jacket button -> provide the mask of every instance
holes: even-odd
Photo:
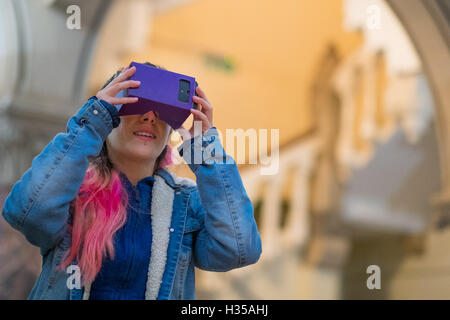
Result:
[[[96,116],[98,114],[98,110],[96,109],[94,109],[93,112]]]
[[[172,228],[170,228],[170,232],[174,232],[174,229]]]

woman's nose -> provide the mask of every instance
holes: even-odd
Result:
[[[158,117],[156,112],[152,110],[153,111],[146,112],[148,113],[143,114],[142,119],[142,121],[151,121],[149,122],[154,123]]]

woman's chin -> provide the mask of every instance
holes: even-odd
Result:
[[[135,148],[137,149],[130,150],[128,153],[127,157],[130,157],[128,158],[142,161],[152,161],[150,160],[155,158],[154,157],[152,153],[150,153],[147,147],[145,151],[144,148]]]

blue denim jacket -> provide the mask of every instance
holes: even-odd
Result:
[[[191,154],[187,151],[203,153],[212,143],[216,151],[225,155],[227,162],[221,164],[202,156],[200,164],[188,163],[196,178],[196,184],[192,180],[179,178],[165,169],[159,169],[154,174],[155,181],[152,204],[152,230],[152,250],[147,285],[146,299],[195,299],[195,278],[194,267],[209,271],[226,271],[256,263],[262,252],[260,237],[253,214],[253,206],[246,193],[236,163],[225,153],[218,137],[217,129],[212,127],[203,135],[183,142],[178,151],[186,160]],[[23,233],[29,242],[39,247],[42,255],[42,271],[30,294],[29,299],[88,299],[89,285],[81,287],[68,286],[68,279],[72,274],[55,268],[60,264],[64,254],[71,244],[71,237],[67,227],[70,204],[75,197],[81,185],[90,160],[100,153],[103,143],[113,128],[113,118],[105,102],[91,97],[68,122],[66,132],[57,134],[38,156],[33,159],[32,165],[13,187],[5,202],[2,215],[11,226]]]

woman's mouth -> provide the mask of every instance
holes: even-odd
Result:
[[[155,135],[150,133],[144,132],[134,132],[133,134],[137,137],[141,139],[141,140],[148,141],[154,140],[156,137]]]

